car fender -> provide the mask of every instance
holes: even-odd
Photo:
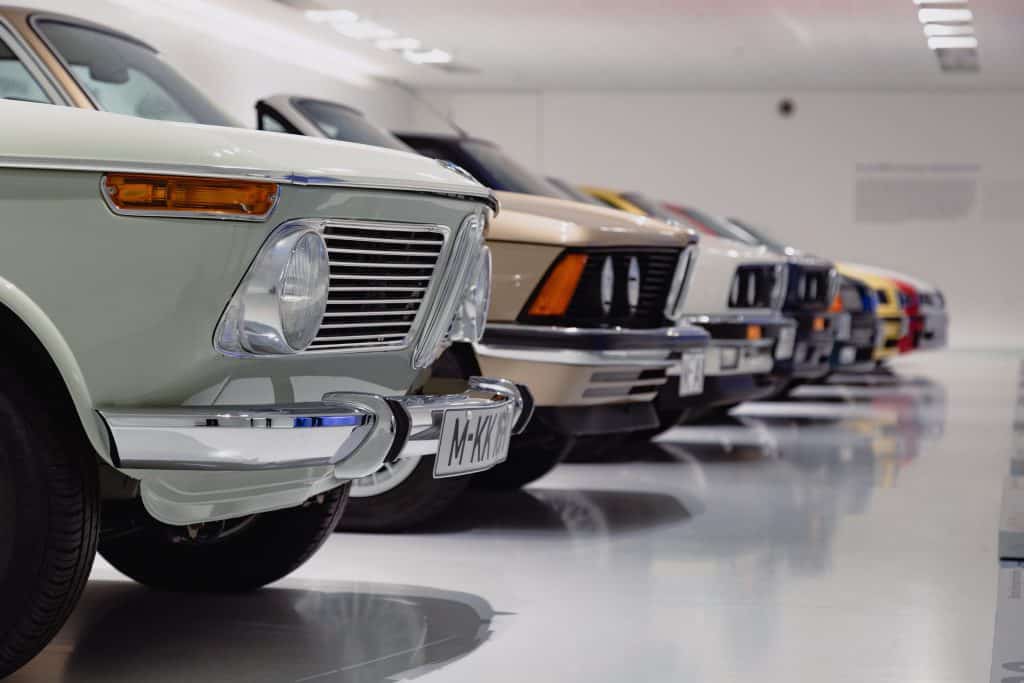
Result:
[[[74,354],[57,327],[41,308],[23,291],[10,281],[0,277],[0,302],[23,322],[43,347],[56,367],[73,403],[83,429],[91,444],[104,461],[113,464],[108,435],[94,409],[93,402],[83,374]]]

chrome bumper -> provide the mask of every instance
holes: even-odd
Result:
[[[367,394],[338,392],[325,394],[320,402],[285,406],[236,406],[182,407],[162,409],[105,409],[98,411],[108,427],[116,456],[115,465],[127,470],[255,471],[333,466],[334,479],[354,479],[376,472],[386,460],[433,454],[437,447],[442,419],[447,410],[468,411],[510,406],[509,430],[514,434],[524,429],[533,411],[529,392],[508,381],[474,377],[465,392],[450,395],[383,397]]]

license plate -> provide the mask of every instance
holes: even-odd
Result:
[[[704,370],[705,360],[703,352],[696,353],[684,353],[681,359],[679,382],[679,396],[685,396],[694,395],[703,393],[704,383]]]
[[[448,410],[443,417],[438,452],[435,459],[434,478],[440,478],[459,476],[486,470],[507,459],[511,434],[513,409],[510,405],[493,408],[470,410]]]
[[[796,328],[792,326],[781,327],[779,332],[775,350],[775,357],[780,360],[786,360],[793,356],[796,337]]]
[[[856,355],[857,351],[856,347],[846,346],[841,348],[839,354],[839,363],[843,365],[848,365],[854,363],[856,359]]]

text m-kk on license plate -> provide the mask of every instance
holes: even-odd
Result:
[[[443,418],[438,452],[435,459],[434,478],[440,478],[464,475],[485,470],[507,459],[511,433],[513,408],[510,404],[494,408],[469,410],[448,410]]]

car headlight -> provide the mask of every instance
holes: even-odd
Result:
[[[476,273],[452,323],[449,333],[449,340],[456,342],[476,343],[482,338],[486,324],[490,301],[491,283],[491,255],[489,247],[482,247],[482,253]]]
[[[273,233],[258,255],[225,311],[215,333],[215,347],[226,355],[276,355],[297,353],[305,349],[312,341],[320,327],[326,309],[329,286],[329,266],[327,248],[318,230],[300,221],[284,226]]]
[[[317,233],[306,232],[292,249],[282,274],[278,294],[278,304],[284,338],[290,348],[297,350],[303,349],[311,343],[317,332],[326,309],[329,273],[327,250],[323,240]]]

